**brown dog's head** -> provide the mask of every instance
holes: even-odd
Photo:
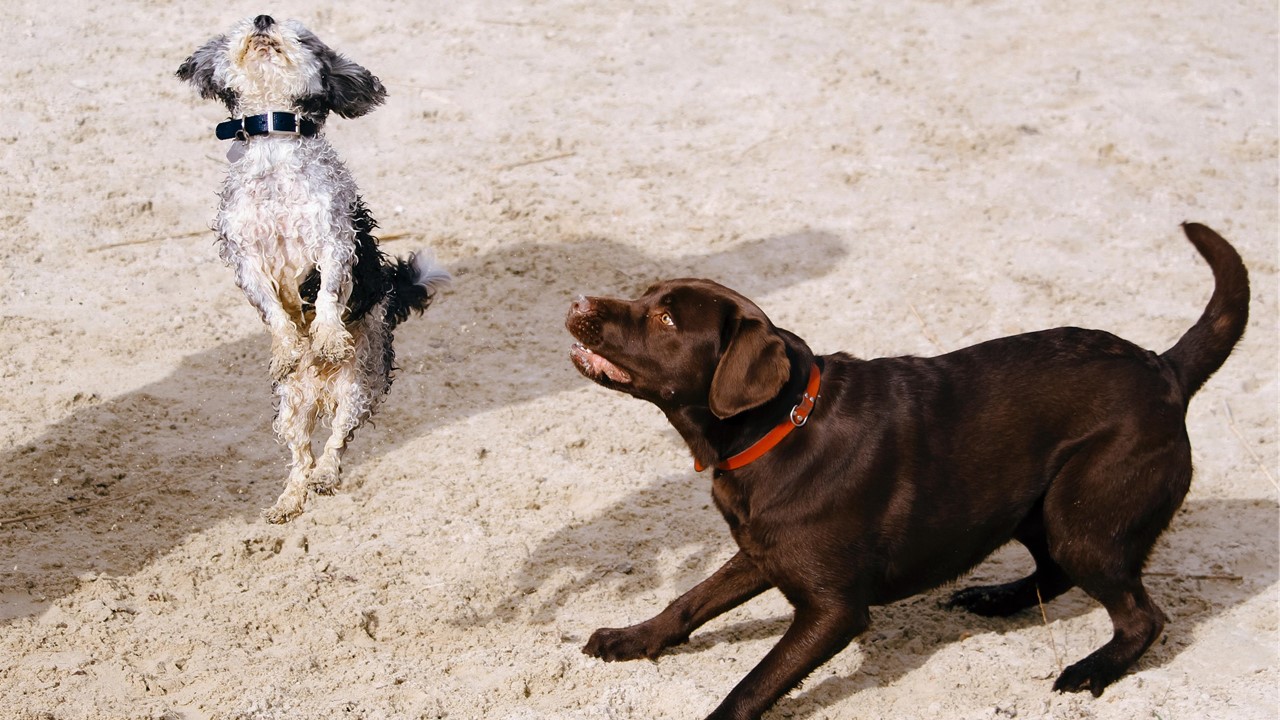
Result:
[[[664,410],[703,406],[720,418],[727,418],[767,402],[778,394],[790,375],[790,363],[782,337],[764,313],[746,297],[707,279],[679,279],[659,282],[635,300],[579,296],[570,306],[565,327],[580,342],[571,349],[571,358],[581,374],[602,385],[654,403]]]

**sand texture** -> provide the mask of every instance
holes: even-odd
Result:
[[[1252,319],[1244,341],[1191,404],[1188,420],[1197,472],[1190,495],[1150,558],[1148,588],[1172,620],[1160,642],[1101,698],[1051,692],[1057,673],[1110,638],[1107,613],[1079,590],[1012,619],[982,619],[944,608],[951,586],[873,611],[871,629],[776,706],[769,720],[1052,718],[1063,720],[1277,718],[1280,696],[1278,555],[1277,18],[1275,2],[721,2],[429,2],[196,4],[144,1],[61,3],[12,0],[0,25],[0,214],[0,717],[22,720],[360,718],[696,720],[705,716],[782,635],[791,611],[774,591],[716,620],[658,661],[606,664],[579,653],[592,629],[643,621],[718,567],[735,548],[685,447],[654,406],[593,386],[570,365],[563,316],[576,293],[634,296],[659,277],[706,276],[738,289],[818,351],[872,356],[939,353],[1002,335],[1063,325],[1101,328],[1161,352],[1200,316],[1213,279],[1178,227],[1188,219],[1212,226],[1236,244],[1252,272]],[[263,13],[296,18],[386,82],[388,103],[364,119],[332,119],[326,132],[355,175],[393,255],[431,247],[456,278],[434,307],[398,330],[398,378],[375,423],[358,431],[346,460],[344,487],[283,527],[259,518],[283,487],[287,457],[272,435],[267,332],[218,257],[209,228],[227,161],[212,128],[226,113],[173,77],[187,54],[241,17]],[[1025,552],[1007,547],[958,584],[1012,579],[1031,568]]]

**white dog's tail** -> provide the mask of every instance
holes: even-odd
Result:
[[[387,309],[387,319],[392,328],[407,319],[412,312],[421,313],[427,309],[439,291],[450,284],[451,277],[447,270],[438,265],[429,250],[410,254],[408,259],[394,258],[386,269],[391,287]]]

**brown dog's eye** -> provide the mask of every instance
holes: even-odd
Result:
[[[676,325],[669,313],[664,312],[660,317],[661,322],[665,325],[672,327]]]

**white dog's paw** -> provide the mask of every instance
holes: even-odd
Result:
[[[317,357],[324,361],[335,364],[347,361],[354,355],[354,345],[352,335],[342,326],[317,325],[313,327],[311,344],[313,351]]]
[[[296,336],[284,337],[273,335],[271,358],[269,369],[273,380],[277,382],[281,381],[296,369],[306,347],[302,339]]]
[[[295,458],[295,465],[290,474],[284,489],[273,506],[263,511],[261,516],[268,522],[274,524],[281,524],[286,523],[302,514],[308,495],[308,489],[312,472],[309,457],[304,464]]]
[[[335,494],[342,484],[340,472],[336,467],[331,469],[320,467],[315,470],[310,476],[307,484],[309,489],[317,495],[331,495]]]
[[[284,524],[303,513],[304,498],[289,497],[290,493],[285,494],[281,496],[273,506],[263,511],[261,516],[268,522],[274,524]]]

